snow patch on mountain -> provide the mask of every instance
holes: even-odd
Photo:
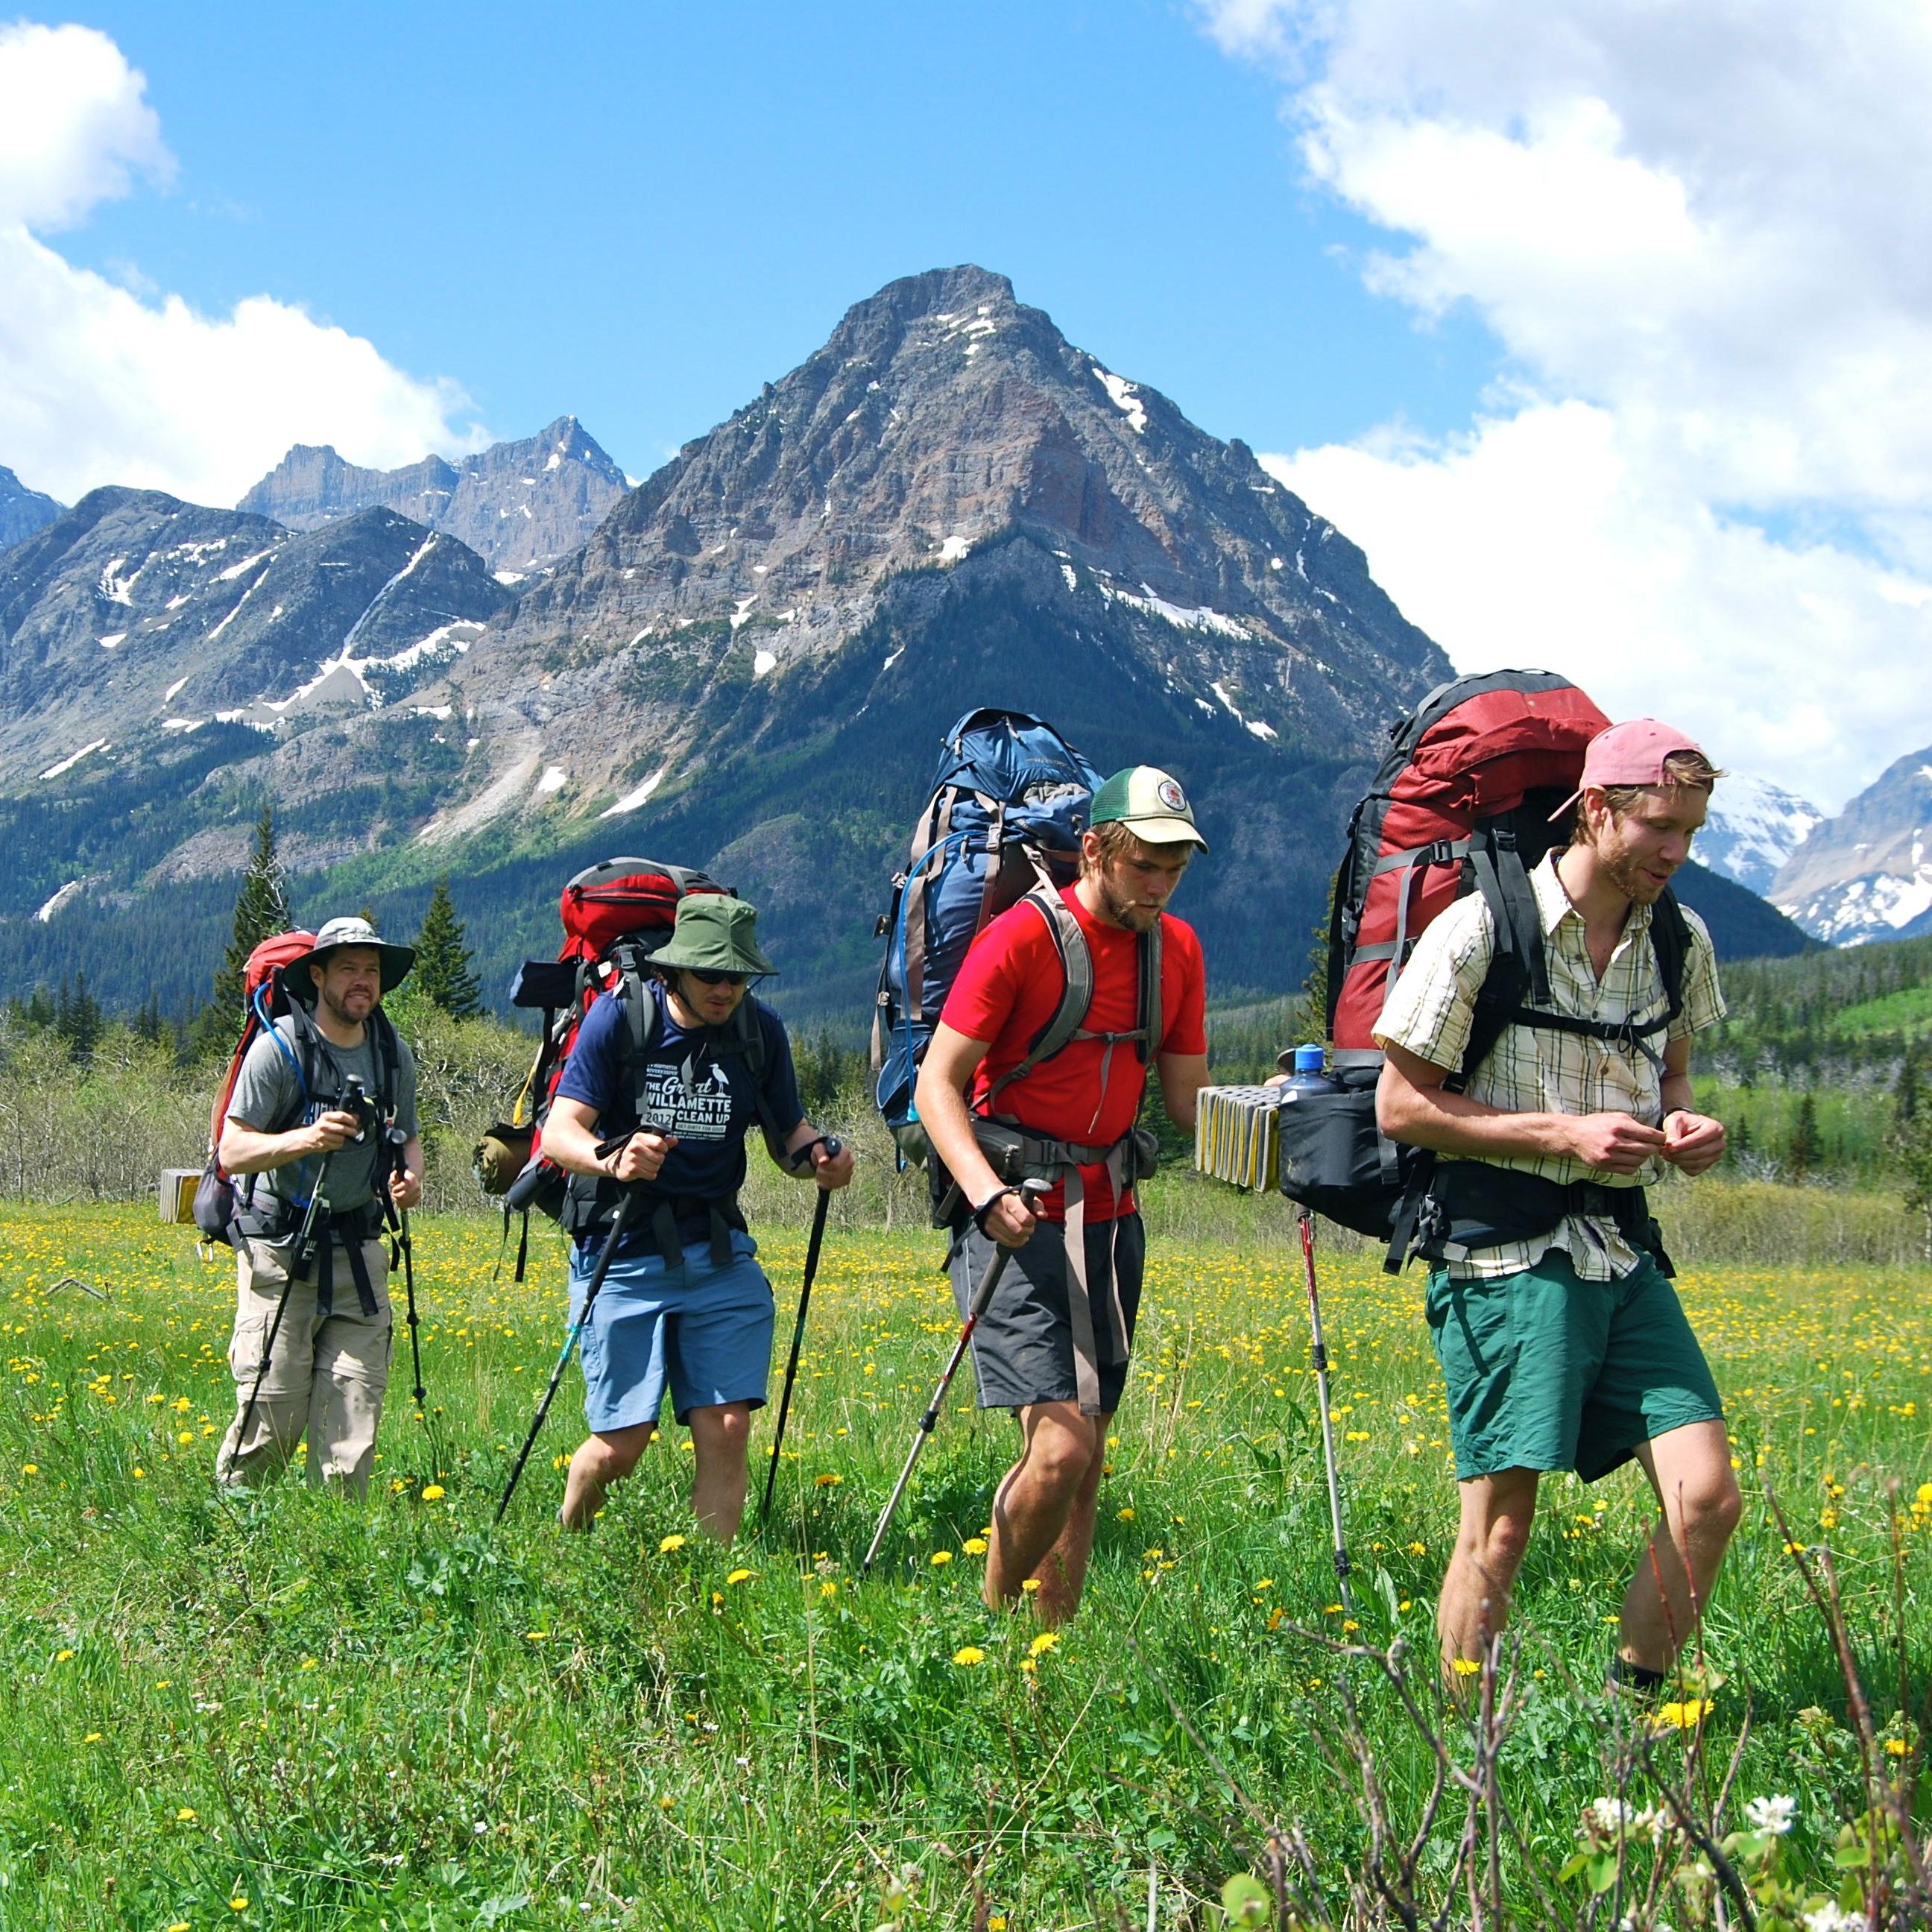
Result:
[[[1825,822],[1826,814],[1814,805],[1766,779],[1747,774],[1732,774],[1721,781],[1714,792],[1704,827],[1696,836],[1695,855],[1700,863],[1761,895],[1766,892],[1778,873],[1814,827]]]

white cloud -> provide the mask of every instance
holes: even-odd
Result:
[[[1890,758],[1932,740],[1932,682],[1922,671],[1932,626],[1932,11],[1883,0],[1687,0],[1636,8],[1607,0],[1196,0],[1208,28],[1229,51],[1279,67],[1310,176],[1391,236],[1390,249],[1362,265],[1369,284],[1430,318],[1462,304],[1480,314],[1506,351],[1508,377],[1466,435],[1429,448],[1381,438],[1277,460],[1277,470],[1369,550],[1384,582],[1462,666],[1487,668],[1546,636],[1555,662],[1568,635],[1621,650],[1591,681],[1619,709],[1677,710],[1732,764],[1756,766],[1828,802],[1868,781]]]
[[[387,363],[371,343],[265,295],[244,299],[226,316],[204,316],[173,294],[152,301],[71,264],[40,237],[78,221],[99,201],[130,193],[138,176],[166,181],[174,167],[139,74],[109,38],[90,28],[0,26],[0,459],[30,485],[69,500],[104,482],[161,488],[200,502],[231,502],[296,442],[332,442],[353,461],[386,466],[416,460],[427,452],[473,447],[478,438],[457,424],[467,400],[452,382],[418,380]]]

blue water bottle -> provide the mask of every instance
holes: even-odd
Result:
[[[1279,1089],[1281,1104],[1291,1104],[1301,1094],[1330,1094],[1342,1090],[1342,1082],[1324,1069],[1325,1050],[1320,1044],[1301,1044],[1294,1048],[1293,1070]]]

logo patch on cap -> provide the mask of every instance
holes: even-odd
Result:
[[[1156,787],[1156,795],[1161,804],[1170,812],[1180,813],[1187,810],[1186,798],[1180,786],[1172,778],[1163,778]]]

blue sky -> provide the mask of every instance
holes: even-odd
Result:
[[[1378,580],[1465,670],[1538,664],[1575,675],[1612,714],[1670,716],[1732,770],[1787,785],[1832,811],[1932,729],[1932,12],[1883,0],[1046,0],[938,10],[878,4],[184,6],[100,1],[69,20],[27,14],[0,28],[0,464],[65,501],[110,481],[230,502],[299,440],[381,466],[534,430],[569,412],[638,476],[811,352],[848,305],[900,274],[970,260],[998,272],[1112,369],[1162,389],[1207,430],[1246,440],[1277,476],[1365,548]]]
[[[1227,59],[1171,0],[1113,0],[1106,5],[988,4],[954,10],[872,4],[660,7],[361,6],[280,10],[97,4],[86,12],[143,74],[179,170],[173,183],[100,208],[62,252],[111,274],[122,264],[212,312],[264,291],[364,335],[412,374],[453,377],[493,435],[526,434],[570,411],[638,475],[811,352],[848,305],[898,275],[968,260],[1004,272],[1076,341],[1169,394],[1203,427],[1270,449],[1353,436],[1397,412],[1429,430],[1461,422],[1498,360],[1496,345],[1467,320],[1424,329],[1398,304],[1368,295],[1348,261],[1374,239],[1368,225],[1302,182],[1270,79]]]

